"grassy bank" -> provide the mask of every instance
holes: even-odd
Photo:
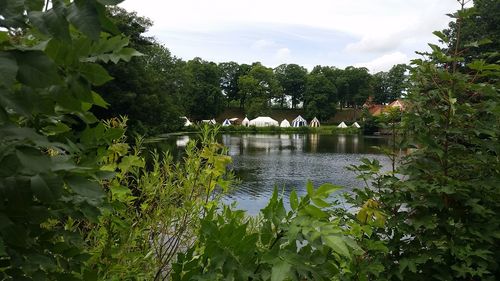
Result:
[[[337,109],[337,110],[334,116],[333,116],[321,124],[338,124],[343,121],[346,122],[351,122],[358,121],[359,123],[361,112],[359,109],[347,108],[341,109],[343,110]],[[266,115],[280,122],[284,119],[286,119],[291,122],[294,119],[299,115],[305,117],[305,113],[303,109],[272,109]],[[218,123],[222,123],[225,119],[234,118],[234,117],[239,118],[242,120],[244,119],[246,115],[243,109],[239,108],[226,108],[220,115],[215,118]]]
[[[264,127],[259,127],[251,126],[247,127],[243,126],[229,126],[220,128],[220,132],[225,133],[302,133],[304,134],[309,133],[332,134],[357,134],[361,132],[361,130],[357,128],[338,128],[334,125],[325,125],[327,126],[316,127],[316,128],[304,126],[302,127],[292,127],[284,128],[276,126]]]

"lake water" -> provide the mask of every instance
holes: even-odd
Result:
[[[306,193],[305,188],[307,181],[311,180],[316,187],[323,183],[331,183],[342,186],[348,191],[354,187],[362,186],[363,182],[356,178],[356,174],[345,168],[352,164],[359,164],[361,158],[376,158],[384,165],[389,166],[389,160],[383,155],[379,154],[373,146],[385,146],[388,142],[386,138],[355,135],[292,134],[244,134],[232,135],[222,135],[221,140],[228,149],[233,161],[230,167],[241,181],[235,185],[234,190],[223,199],[227,203],[237,202],[237,208],[246,210],[250,214],[255,215],[264,207],[271,196],[275,186],[284,191],[286,203],[289,194],[294,188],[299,195]],[[181,136],[176,138],[176,144],[180,149],[189,140],[189,136]]]

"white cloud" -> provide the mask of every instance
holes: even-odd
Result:
[[[387,52],[395,49],[399,46],[401,42],[401,38],[397,38],[400,36],[393,34],[391,35],[383,35],[371,36],[369,35],[364,37],[360,40],[354,43],[350,43],[345,47],[345,51],[352,53],[373,52],[378,53],[383,52]]]
[[[395,52],[386,54],[367,62],[354,64],[354,66],[359,67],[365,67],[369,69],[371,73],[376,73],[380,71],[388,71],[393,65],[403,63],[409,63],[410,58],[407,55],[400,52]]]
[[[272,47],[276,47],[278,45],[273,41],[271,40],[261,39],[254,42],[251,47],[254,49],[259,50],[261,50]]]
[[[276,55],[275,55],[277,59],[284,62],[286,60],[290,59],[291,57],[291,51],[290,49],[285,47],[286,48],[281,48],[276,51]]]
[[[272,0],[235,1],[231,0],[174,0],[170,1],[158,0],[126,0],[120,5],[128,10],[136,10],[138,14],[152,19],[154,24],[148,35],[155,36],[168,47],[172,49],[173,54],[186,59],[199,56],[207,60],[223,61],[234,60],[247,63],[257,61],[270,66],[278,62],[278,50],[285,48],[293,51],[293,62],[305,65],[351,65],[360,61],[365,61],[373,64],[378,60],[405,56],[412,57],[415,50],[427,50],[426,43],[433,41],[432,31],[445,28],[449,20],[444,14],[454,12],[458,7],[456,0],[358,0],[354,1],[336,0]],[[291,28],[286,29],[282,27],[297,27],[314,31],[310,33],[297,33]],[[283,50],[281,56],[290,58],[290,54]]]

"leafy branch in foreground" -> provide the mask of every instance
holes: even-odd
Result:
[[[99,168],[101,158],[115,138],[124,132],[119,128],[107,129],[88,111],[94,106],[107,107],[107,103],[92,88],[112,79],[97,62],[128,60],[140,54],[126,47],[128,39],[120,35],[104,14],[105,6],[97,1],[68,1],[4,0],[0,5],[0,201],[0,280],[65,280],[86,279],[94,273],[85,264],[90,255],[86,248],[85,235],[88,224],[96,223],[105,203],[105,194],[98,181],[111,176]],[[100,131],[99,137],[91,137],[86,133],[92,130]]]
[[[204,209],[216,205],[218,194],[227,189],[230,182],[226,168],[231,159],[226,154],[226,150],[214,140],[218,130],[205,126],[202,130],[200,140],[188,142],[183,160],[177,161],[167,152],[161,155],[153,151],[147,168],[140,139],[136,141],[137,145],[131,148],[120,138],[109,147],[108,152],[101,163],[101,170],[115,172],[114,176],[101,182],[107,193],[107,202],[97,224],[89,224],[86,239],[92,256],[88,263],[89,267],[96,269],[98,280],[167,280],[171,270],[171,263],[178,252],[183,251],[194,243],[194,233],[199,229],[200,221],[206,215]],[[125,127],[119,119],[111,122],[106,122],[107,126]]]
[[[374,228],[370,240],[382,241],[389,250],[381,256],[381,252],[369,253],[368,258],[382,262],[383,268],[381,280],[421,280],[426,277],[435,280],[497,280],[500,273],[497,255],[500,250],[500,220],[497,215],[500,211],[500,190],[498,186],[500,179],[500,96],[499,89],[500,65],[480,59],[474,59],[469,50],[461,47],[473,48],[489,41],[461,43],[461,29],[476,9],[463,7],[464,1],[460,1],[463,8],[451,16],[456,20],[453,38],[439,32],[434,33],[444,42],[448,43],[449,49],[430,44],[432,52],[425,55],[424,59],[414,60],[411,72],[412,87],[407,99],[408,107],[402,118],[403,130],[409,138],[409,153],[395,170],[386,173],[382,172],[380,164],[375,161],[364,160],[364,164],[355,168],[363,179],[372,185],[362,190],[358,190],[352,202],[356,207],[375,201],[374,209],[386,217],[385,226]]]
[[[332,212],[333,203],[328,203],[329,194],[341,188],[330,184],[323,184],[315,190],[310,182],[307,185],[307,195],[299,198],[295,192],[291,192],[289,212],[285,207],[276,189],[267,206],[261,210],[261,216],[254,218],[246,217],[244,211],[236,211],[225,205],[219,213],[216,208],[210,209],[207,216],[202,220],[196,243],[184,253],[179,254],[177,262],[173,266],[172,280],[217,280],[229,278],[236,280],[301,280],[305,279],[326,280],[338,278],[348,271],[352,259],[364,252],[351,237],[353,228],[340,226],[339,222]]]

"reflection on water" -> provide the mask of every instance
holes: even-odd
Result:
[[[222,141],[228,148],[233,160],[231,167],[241,181],[230,195],[224,200],[229,203],[234,201],[238,203],[239,208],[247,210],[251,214],[256,214],[267,203],[276,185],[280,190],[284,188],[286,198],[293,188],[300,194],[305,194],[305,185],[308,180],[312,180],[315,186],[328,182],[346,187],[348,190],[361,184],[354,173],[345,168],[350,165],[359,163],[362,157],[377,158],[383,164],[389,161],[383,156],[378,154],[373,147],[387,144],[386,138],[379,138],[354,135],[286,134],[277,135],[259,134],[252,135],[222,135]]]
[[[189,141],[190,139],[190,137],[186,135],[182,136],[179,136],[176,141],[176,146],[179,147],[185,147]]]
[[[315,186],[327,182],[346,187],[346,191],[363,184],[354,173],[346,169],[347,166],[360,163],[361,158],[376,158],[386,167],[390,166],[387,158],[379,153],[373,146],[382,146],[387,144],[387,139],[382,137],[370,137],[358,135],[289,134],[257,134],[235,135],[225,134],[220,137],[220,141],[226,146],[233,161],[230,167],[241,181],[225,199],[226,203],[237,202],[239,208],[247,210],[251,214],[257,214],[260,209],[264,207],[271,196],[275,186],[280,190],[284,188],[285,201],[292,189],[296,190],[298,194],[305,194],[305,186],[308,180],[312,180]],[[161,142],[152,143],[149,147],[161,151],[170,150],[175,158],[180,159],[187,142],[198,137],[194,134],[168,138]]]

